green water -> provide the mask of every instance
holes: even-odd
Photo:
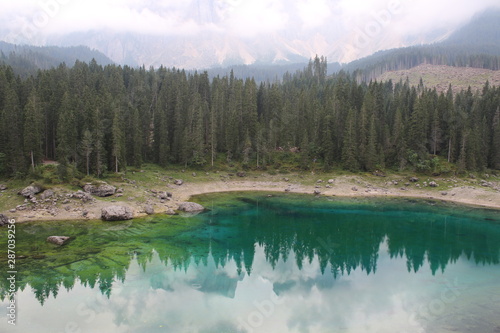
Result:
[[[200,196],[195,199],[211,210],[197,216],[155,217],[125,222],[54,222],[17,224],[16,255],[26,257],[16,259],[16,327],[7,323],[8,300],[7,229],[0,229],[0,312],[0,332],[149,332],[500,332],[500,212],[476,209],[428,201],[396,199],[340,199],[288,194],[226,193]],[[70,235],[73,241],[62,247],[47,244],[44,239],[51,235]]]

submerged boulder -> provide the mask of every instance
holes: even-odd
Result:
[[[192,212],[200,212],[205,210],[205,208],[201,205],[197,203],[191,202],[184,202],[179,205],[178,210],[189,213]]]
[[[47,238],[47,242],[57,245],[61,246],[65,244],[69,241],[70,237],[64,236],[50,236]]]
[[[6,215],[2,214],[0,214],[0,227],[5,225],[9,224],[9,219]]]
[[[86,192],[99,197],[105,197],[113,195],[116,193],[116,187],[115,187],[111,185],[105,184],[97,186],[89,184],[86,184],[83,188],[85,192]]]
[[[108,221],[117,221],[128,220],[133,218],[133,212],[131,208],[127,206],[126,206],[112,205],[114,206],[110,206],[102,208],[101,212],[101,216],[103,220]]]

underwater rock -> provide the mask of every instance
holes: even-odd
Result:
[[[7,225],[9,222],[8,223],[9,219],[9,218],[3,214],[0,214],[0,227],[4,225]]]
[[[61,246],[68,242],[70,238],[71,237],[63,236],[49,236],[46,241],[53,244]]]
[[[185,212],[199,212],[205,210],[205,208],[201,205],[197,203],[191,202],[184,202],[179,205],[178,210]]]
[[[126,206],[112,205],[114,206],[110,206],[102,208],[101,212],[101,216],[103,220],[108,221],[115,221],[128,220],[133,218],[133,213],[131,208],[127,206]]]

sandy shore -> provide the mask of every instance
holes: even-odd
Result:
[[[328,196],[361,197],[401,197],[422,198],[448,201],[466,205],[487,208],[500,209],[500,192],[482,188],[472,187],[448,187],[441,186],[441,190],[419,189],[414,187],[380,186],[375,186],[365,182],[353,184],[352,179],[346,178],[342,179],[337,178],[331,188],[325,188],[325,183],[320,184],[313,186],[307,186],[299,184],[292,184],[285,182],[268,182],[236,181],[224,183],[210,183],[199,185],[188,185],[177,194],[180,201],[185,201],[189,200],[191,196],[207,193],[235,191],[276,191],[283,192],[287,188],[294,193],[299,193],[314,194],[314,191],[320,191],[321,195]]]
[[[354,176],[342,176],[337,178],[330,184],[326,181],[310,185],[305,185],[297,182],[249,180],[245,178],[231,180],[209,181],[186,183],[180,186],[169,184],[162,189],[172,193],[172,200],[166,201],[161,201],[152,190],[146,187],[125,185],[123,197],[112,197],[105,200],[98,199],[93,202],[84,203],[79,200],[72,200],[68,204],[56,203],[51,203],[50,207],[39,207],[35,210],[31,209],[13,212],[7,211],[3,213],[19,222],[39,220],[47,221],[56,220],[74,220],[101,219],[101,208],[111,205],[126,205],[132,208],[135,217],[147,216],[145,210],[147,206],[153,208],[155,213],[164,213],[170,209],[176,210],[179,203],[190,200],[192,196],[206,193],[238,191],[271,191],[314,194],[317,190],[324,196],[365,197],[402,197],[421,198],[448,201],[478,207],[500,209],[500,191],[489,187],[457,185],[453,180],[441,180],[438,188],[424,187],[417,187],[414,183],[396,184],[389,181],[374,184],[363,178]]]

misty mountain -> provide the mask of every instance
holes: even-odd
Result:
[[[22,46],[7,43],[0,41],[0,62],[8,65],[12,67],[16,73],[22,76],[26,76],[34,73],[39,69],[47,69],[58,66],[63,63],[70,67],[74,65],[75,61],[89,62],[94,58],[99,65],[107,65],[114,62],[99,51],[93,50],[85,46],[69,47],[47,46],[43,47],[22,45]]]
[[[462,45],[467,46],[474,50],[474,52],[495,55],[500,55],[500,10],[492,9],[475,16],[470,22],[453,33],[442,45]]]
[[[388,71],[406,70],[423,64],[440,65],[459,67],[470,67],[494,70],[500,70],[500,25],[500,10],[490,10],[476,16],[468,23],[458,29],[445,40],[437,43],[386,50],[377,52],[370,56],[351,62],[341,68],[346,71],[357,72],[358,79],[368,81],[373,79]]]

